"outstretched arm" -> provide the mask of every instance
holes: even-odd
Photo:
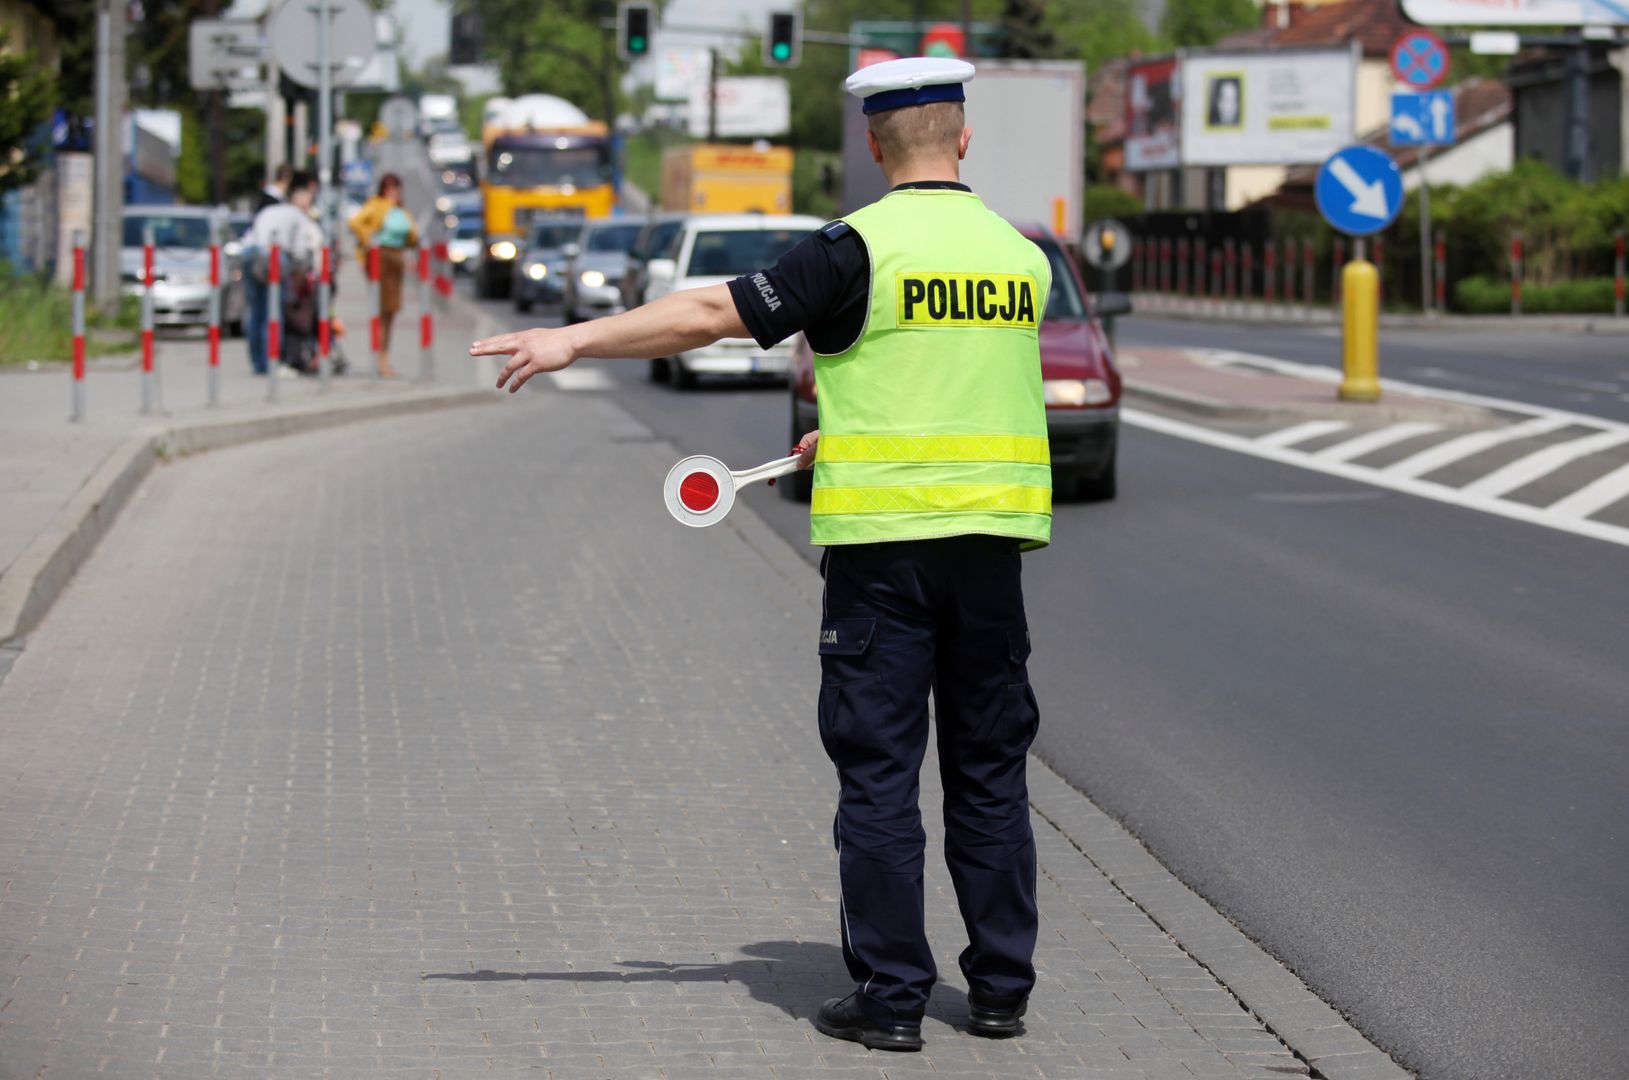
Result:
[[[540,328],[506,334],[473,343],[469,354],[510,356],[496,385],[514,392],[536,373],[563,369],[581,357],[650,359],[702,347],[723,338],[750,336],[726,284],[676,292],[622,314],[555,329]]]

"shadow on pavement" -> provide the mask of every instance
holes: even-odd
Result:
[[[664,961],[619,961],[618,970],[559,971],[503,971],[484,969],[471,972],[424,973],[421,981],[500,982],[629,983],[650,982],[739,983],[747,987],[752,997],[801,1020],[811,1017],[826,997],[846,995],[851,986],[839,947],[823,942],[770,941],[750,944],[741,948],[748,958],[716,963],[672,963]],[[968,1013],[966,995],[960,988],[941,985],[935,988],[927,1016],[953,1026],[964,1022]]]

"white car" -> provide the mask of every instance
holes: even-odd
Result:
[[[652,260],[646,292],[647,301],[677,290],[715,285],[769,266],[800,241],[826,224],[821,218],[801,215],[741,214],[737,215],[699,215],[687,219],[673,249],[676,253],[670,268],[665,260]],[[785,377],[790,367],[792,344],[789,340],[766,350],[749,338],[727,338],[705,347],[652,363],[652,378],[659,381],[670,377],[675,387],[685,389],[695,386],[697,374]]]
[[[428,156],[433,164],[438,167],[471,161],[473,157],[473,148],[467,136],[459,130],[437,132],[429,137],[427,150]]]

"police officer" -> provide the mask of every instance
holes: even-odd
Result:
[[[1045,255],[957,180],[970,140],[961,105],[973,66],[958,60],[913,58],[874,65],[849,76],[847,90],[864,101],[871,154],[893,187],[885,198],[821,229],[765,270],[719,286],[678,292],[625,314],[580,325],[508,334],[472,345],[471,354],[510,356],[497,384],[513,391],[538,372],[562,369],[581,356],[651,358],[699,347],[723,337],[753,337],[766,348],[801,329],[814,350],[821,428],[800,442],[804,467],[813,467],[812,540],[825,548],[818,729],[841,782],[834,836],[839,856],[840,934],[855,992],[823,1004],[814,1021],[820,1032],[880,1050],[920,1050],[920,1024],[936,972],[924,925],[924,834],[918,804],[931,690],[944,797],[945,855],[970,943],[959,959],[970,990],[970,1031],[996,1037],[1018,1034],[1034,978],[1036,856],[1028,816],[1025,762],[1039,719],[1026,671],[1029,643],[1021,591],[1019,552],[1049,542],[1051,486],[1037,331],[1052,277]]]

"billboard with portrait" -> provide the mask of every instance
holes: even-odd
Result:
[[[1180,111],[1181,163],[1188,166],[1283,165],[1321,162],[1337,150],[1355,140],[1354,115],[1358,55],[1354,47],[1344,45],[1331,48],[1245,52],[1213,51],[1185,53],[1181,58],[1180,77],[1181,98],[1189,104]]]
[[[1132,172],[1174,168],[1180,166],[1180,137],[1179,124],[1181,88],[1176,57],[1131,63],[1126,71],[1125,108],[1126,135],[1124,141],[1125,167]]]

